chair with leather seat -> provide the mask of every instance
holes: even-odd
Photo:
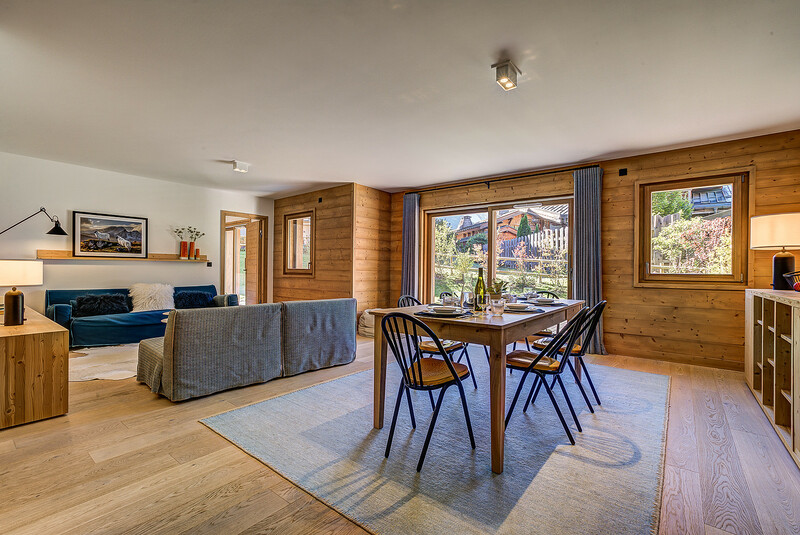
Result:
[[[442,345],[451,357],[458,351],[462,350],[456,361],[460,363],[463,358],[466,357],[466,362],[471,374],[474,387],[477,389],[477,383],[473,371],[472,365],[467,350],[469,345],[463,342],[448,340],[441,340]],[[403,295],[398,300],[398,307],[406,307],[423,305],[418,299],[410,295]],[[423,353],[434,355],[438,353],[438,349],[433,341],[427,340],[420,341],[420,347]],[[433,407],[434,402],[431,395],[431,403]],[[439,297],[444,294],[449,292],[442,292]]]
[[[429,391],[439,390],[438,398],[434,407],[431,421],[417,466],[417,472],[421,470],[442,403],[445,393],[449,387],[456,386],[459,393],[472,449],[475,449],[475,442],[465,395],[462,383],[471,374],[467,366],[454,362],[435,333],[420,320],[412,316],[398,312],[386,314],[381,323],[383,334],[389,348],[394,355],[402,374],[402,379],[399,387],[385,453],[385,458],[389,456],[399,411],[404,393],[406,395],[413,429],[416,425],[410,390]],[[437,348],[437,358],[427,357],[420,347],[421,337],[429,338]]]
[[[584,324],[581,328],[579,335],[580,343],[576,342],[572,347],[570,355],[577,362],[579,367],[583,372],[596,400],[597,404],[601,405],[598,395],[583,358],[585,355],[588,342],[594,335],[599,324],[599,321],[607,304],[606,299],[596,304],[588,311]],[[582,384],[573,368],[573,375],[590,411],[594,412],[593,408]],[[543,338],[534,342],[534,349],[542,351],[552,338]],[[532,389],[533,396],[528,396],[529,401],[526,405],[526,410],[528,403],[535,402],[538,392],[538,388],[534,393]],[[572,364],[568,362],[568,364],[572,369]]]
[[[568,394],[561,379],[561,375],[567,366],[568,358],[561,349],[571,347],[575,342],[588,311],[584,308],[575,315],[541,352],[534,353],[523,350],[512,351],[506,356],[507,367],[521,371],[523,374],[504,422],[507,427],[528,376],[535,375],[533,387],[543,384],[553,406],[570,441],[574,446],[575,440],[553,394],[551,386],[547,384],[547,376],[554,376],[553,383],[557,382],[563,394],[577,430],[581,433],[582,429]]]

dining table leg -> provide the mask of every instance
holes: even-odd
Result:
[[[492,340],[490,346],[490,353],[491,357],[489,362],[490,372],[490,408],[491,442],[491,466],[493,472],[499,474],[503,472],[504,462],[505,411],[506,377],[506,346],[504,338],[500,332]]]
[[[380,328],[377,324],[374,333],[374,413],[373,417],[374,423],[374,428],[381,429],[384,424],[385,396],[386,384],[387,358],[387,343]]]

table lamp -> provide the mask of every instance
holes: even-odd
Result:
[[[15,287],[20,286],[35,286],[43,284],[43,261],[27,260],[0,260],[0,286],[13,287],[5,294],[4,305],[4,326],[22,325],[24,321],[24,295]]]
[[[791,284],[784,278],[784,274],[795,270],[795,258],[793,254],[786,251],[786,248],[800,249],[800,212],[750,217],[750,249],[775,250],[780,251],[773,256],[773,290],[791,290]]]

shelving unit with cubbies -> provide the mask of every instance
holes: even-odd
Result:
[[[800,467],[800,293],[789,291],[759,290],[746,290],[746,341],[745,374],[748,385],[781,439]]]

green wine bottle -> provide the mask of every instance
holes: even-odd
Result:
[[[478,267],[478,276],[474,292],[474,311],[484,311],[487,309],[488,301],[488,295],[486,286],[483,275],[483,268]]]

